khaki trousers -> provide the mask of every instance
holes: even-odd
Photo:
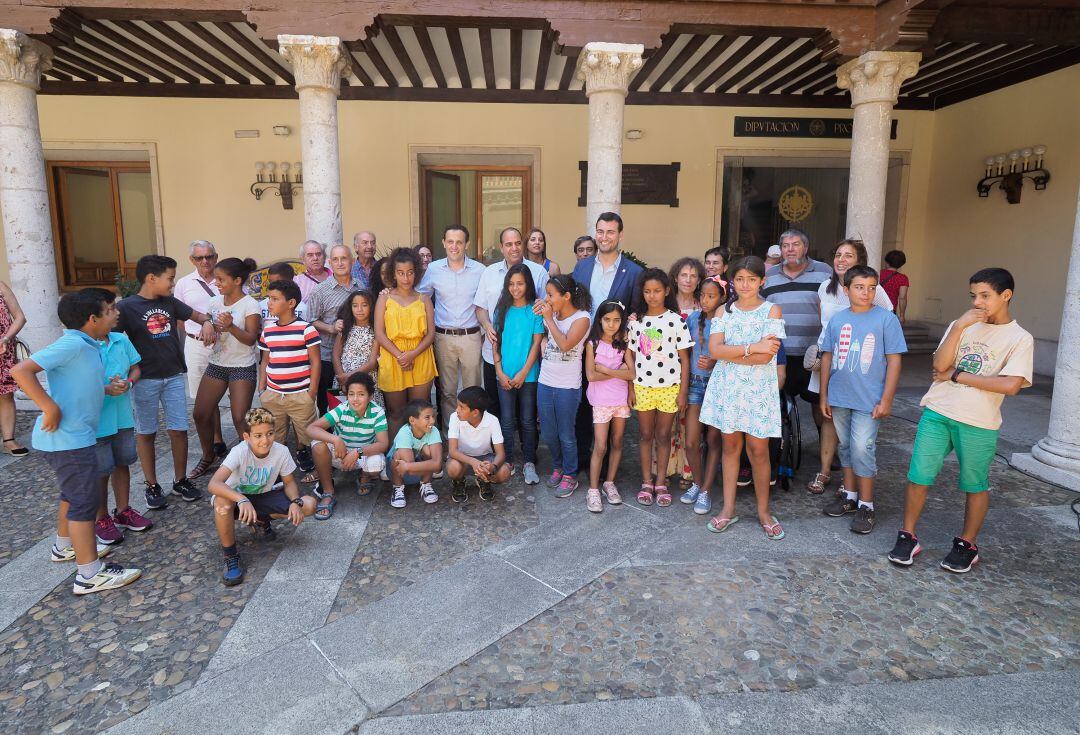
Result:
[[[456,410],[459,381],[461,388],[482,385],[482,333],[463,335],[435,334],[434,348],[442,396],[441,416],[444,423],[442,430],[445,434],[449,418]]]
[[[284,443],[286,438],[289,420],[291,420],[300,445],[306,447],[310,446],[311,442],[306,430],[308,426],[318,418],[315,403],[306,391],[295,393],[282,394],[276,391],[267,389],[260,396],[261,406],[271,412],[274,417],[275,441],[279,443]]]

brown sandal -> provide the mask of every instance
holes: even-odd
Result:
[[[806,486],[809,493],[817,495],[822,494],[831,481],[831,476],[827,474],[817,473],[812,481]]]
[[[213,467],[216,462],[216,457],[209,460],[205,458],[200,459],[193,469],[189,471],[187,475],[188,479],[195,479],[208,473]]]

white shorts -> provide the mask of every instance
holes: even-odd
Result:
[[[381,454],[373,455],[361,455],[357,463],[353,470],[359,470],[371,474],[379,474],[385,467],[385,456]],[[337,457],[334,452],[333,447],[329,447],[331,456],[331,464],[334,469],[343,470],[342,460]],[[316,441],[312,443],[312,448],[319,444],[325,443]]]
[[[188,395],[192,400],[196,397],[200,383],[210,359],[212,348],[206,346],[199,340],[186,336],[184,340],[184,353],[187,370],[186,374]]]

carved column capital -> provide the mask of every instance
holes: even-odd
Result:
[[[584,81],[586,96],[591,96],[594,92],[611,91],[620,92],[624,97],[627,93],[629,81],[642,65],[642,54],[645,47],[641,44],[601,43],[593,42],[585,45],[579,57],[576,77]]]
[[[869,51],[841,66],[837,71],[837,87],[851,91],[852,107],[872,102],[881,102],[896,103],[900,87],[906,80],[913,77],[918,71],[921,54],[914,52]]]
[[[340,83],[348,64],[345,54],[349,53],[338,37],[326,37],[306,35],[278,35],[279,53],[288,60],[293,69],[295,80],[295,87],[298,92],[306,88],[326,89],[337,95],[340,89]]]
[[[48,46],[35,40],[16,30],[0,28],[0,82],[11,82],[39,90],[41,75],[51,67],[53,53]]]

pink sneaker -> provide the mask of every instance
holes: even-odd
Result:
[[[124,538],[122,531],[117,527],[111,516],[106,515],[101,519],[95,522],[95,534],[99,542],[106,545],[112,545],[122,542]]]
[[[622,504],[622,499],[615,483],[610,481],[608,482],[604,482],[602,487],[607,499],[608,503],[613,505]]]
[[[136,532],[142,532],[151,529],[154,524],[130,506],[129,506],[123,510],[114,512],[113,520],[115,521],[115,525]]]
[[[603,510],[601,500],[600,490],[595,488],[590,488],[587,492],[587,509],[592,512],[598,513]]]

